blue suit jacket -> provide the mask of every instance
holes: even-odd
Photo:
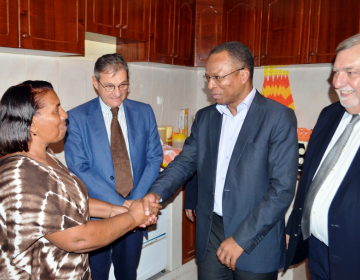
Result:
[[[66,161],[68,168],[84,182],[88,189],[90,197],[96,198],[117,205],[122,205],[126,200],[116,192],[113,165],[111,151],[103,116],[98,97],[69,111],[68,114],[68,129],[64,148]],[[127,124],[128,132],[129,152],[132,164],[134,188],[126,199],[134,200],[143,197],[147,192],[151,184],[158,176],[163,154],[155,118],[151,106],[147,104],[125,99],[123,103]]]
[[[360,257],[360,225],[359,221],[360,205],[360,151],[359,148],[330,206],[328,216],[329,258],[331,279],[358,279],[360,274],[360,267],[359,263]],[[311,136],[306,153],[305,160],[296,198],[294,205],[294,209],[287,225],[287,232],[290,236],[290,240],[287,254],[286,269],[293,263],[297,263],[307,258],[308,250],[308,242],[304,242],[301,232],[301,223],[302,211],[307,193],[313,177],[330,142],[343,116],[345,109],[337,102],[323,109]]]
[[[257,92],[251,105],[237,139],[229,165],[225,182],[223,197],[223,220],[225,232],[225,238],[232,237],[245,251],[238,260],[236,265],[239,269],[256,273],[262,273],[274,271],[284,266],[285,262],[285,229],[284,216],[294,196],[297,173],[298,157],[298,146],[296,128],[296,120],[293,110],[263,96]],[[200,262],[204,259],[209,240],[213,214],[215,185],[218,151],[222,121],[222,116],[213,104],[199,111],[192,126],[191,134],[186,141],[182,151],[157,179],[148,191],[156,193],[165,200],[172,196],[181,185],[197,170],[198,180],[198,191],[196,241],[196,258]]]

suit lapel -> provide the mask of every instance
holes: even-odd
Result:
[[[128,133],[128,139],[130,155],[130,158],[135,158],[136,153],[135,142],[136,135],[141,135],[136,131],[138,120],[138,112],[134,110],[133,106],[130,103],[126,98],[123,102],[124,110],[125,114]]]
[[[347,185],[352,179],[354,176],[360,173],[360,148],[358,148],[358,150],[343,180],[341,184],[340,185],[339,189],[343,186]]]
[[[326,120],[326,125],[318,134],[318,138],[316,142],[314,151],[314,155],[310,164],[309,171],[309,175],[307,178],[307,189],[308,189],[313,179],[315,173],[318,168],[324,154],[343,116],[344,110],[341,111],[332,115],[332,118]]]
[[[241,156],[243,151],[251,136],[258,128],[258,125],[264,116],[265,110],[261,107],[266,104],[266,100],[260,93],[256,92],[255,96],[247,114],[242,127],[238,136],[230,161],[226,178],[225,185],[232,174]]]
[[[216,175],[217,166],[218,152],[220,138],[222,122],[222,114],[220,114],[217,110],[215,106],[214,105],[213,109],[210,114],[209,126],[210,126],[209,130],[210,150],[211,166],[214,185],[213,186],[213,190],[215,189]]]
[[[88,122],[90,127],[94,133],[100,147],[103,151],[106,157],[108,157],[112,162],[112,157],[111,153],[110,146],[104,121],[103,115],[102,113],[100,104],[98,99],[95,99],[94,102],[89,108],[87,115]]]

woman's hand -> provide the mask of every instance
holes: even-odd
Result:
[[[124,207],[125,206],[112,205],[111,211],[109,217],[113,217],[124,213],[128,212],[128,208]]]
[[[128,213],[132,215],[137,225],[144,225],[148,226],[156,223],[157,219],[156,217],[159,211],[162,207],[159,203],[150,203],[150,216],[146,216],[144,210],[142,201],[139,199],[132,203],[128,211]]]

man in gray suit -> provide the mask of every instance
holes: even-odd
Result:
[[[196,234],[196,251],[199,279],[231,279],[244,280],[277,279],[278,269],[284,266],[286,249],[284,216],[294,196],[297,173],[298,149],[296,119],[293,110],[262,96],[252,85],[254,66],[253,56],[246,46],[237,42],[228,42],[212,50],[206,64],[206,73],[204,78],[217,104],[209,106],[198,111],[191,132],[185,143],[183,150],[150,187],[148,194],[144,198],[144,206],[146,212],[150,201],[167,200],[197,169],[198,181],[197,225]]]

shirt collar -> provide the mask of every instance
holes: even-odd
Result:
[[[244,108],[247,110],[249,109],[253,100],[255,96],[256,90],[254,86],[253,88],[249,94],[246,97],[237,107],[237,112],[235,116],[239,114],[242,110],[242,108],[246,107]],[[227,106],[228,105],[218,104],[217,103],[216,108],[220,113],[221,114],[225,114],[233,117],[230,111]]]
[[[99,101],[103,114],[110,115],[112,116],[111,109],[111,107],[110,107],[106,104],[105,103],[101,98],[99,95]],[[123,102],[122,102],[119,107],[119,112],[122,112],[124,110],[123,107]]]

